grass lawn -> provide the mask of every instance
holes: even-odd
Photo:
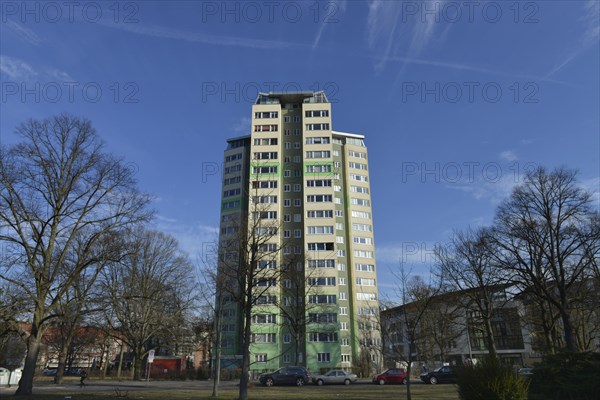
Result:
[[[274,387],[270,388],[259,386],[249,388],[249,398],[259,400],[265,399],[290,400],[296,399],[301,400],[333,399],[356,400],[369,400],[402,399],[406,397],[406,386],[398,385],[389,385],[385,386],[365,384],[358,384],[346,386],[324,386],[320,387],[309,385],[301,388],[293,387]],[[116,391],[92,392],[85,389],[75,392],[66,392],[42,393],[28,397],[2,396],[3,398],[19,400],[64,400],[66,396],[71,396],[71,400],[100,400],[131,399],[166,400],[176,399],[187,400],[194,400],[211,399],[211,390],[207,388],[201,388],[193,390],[169,389],[154,389],[130,391],[124,390]],[[419,384],[411,386],[413,400],[459,400],[455,385],[430,385]],[[226,387],[219,390],[219,399],[232,400],[237,398],[238,392],[237,387]]]

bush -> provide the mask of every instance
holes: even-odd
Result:
[[[531,380],[530,395],[529,400],[595,400],[600,398],[600,382],[597,377],[600,370],[600,354],[588,352],[586,353],[561,353],[544,357],[543,362],[535,366]]]
[[[458,369],[456,375],[460,400],[526,400],[528,393],[528,382],[522,377],[514,373],[510,366],[502,364],[499,360],[493,359],[483,359],[475,366],[470,366]]]

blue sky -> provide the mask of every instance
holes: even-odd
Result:
[[[62,2],[0,2],[0,72],[1,84],[0,139],[4,145],[15,142],[14,128],[28,117],[43,118],[65,111],[89,118],[112,151],[138,168],[140,187],[156,196],[157,228],[173,234],[194,258],[216,237],[221,186],[219,172],[226,138],[249,134],[252,101],[258,91],[325,90],[333,104],[333,130],[365,134],[369,155],[380,288],[390,293],[395,285],[389,275],[403,260],[418,274],[429,268],[433,244],[444,242],[453,229],[490,224],[496,207],[531,166],[565,166],[579,170],[581,185],[595,192],[598,204],[600,165],[599,1],[466,2],[436,1],[333,1],[271,2],[171,1],[79,2],[71,7]]]

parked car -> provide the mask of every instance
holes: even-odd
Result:
[[[82,368],[65,368],[64,373],[65,376],[80,376],[81,374]]]
[[[57,369],[55,368],[44,368],[46,369],[42,370],[42,375],[47,376],[56,376],[57,372]]]
[[[332,370],[323,375],[317,375],[312,377],[312,382],[320,386],[324,384],[343,384],[348,385],[357,381],[357,375],[352,373],[347,372],[342,370]]]
[[[456,383],[455,375],[455,371],[454,367],[450,366],[442,366],[430,372],[426,373],[420,375],[421,380],[426,383],[434,384],[441,383]]]
[[[382,385],[387,384],[406,384],[408,379],[407,374],[405,370],[401,368],[391,368],[376,376],[372,380],[373,383]]]
[[[259,382],[268,387],[276,385],[291,385],[302,386],[306,383],[310,382],[310,374],[306,368],[302,367],[284,367],[270,373],[261,374],[259,377]]]
[[[533,368],[525,367],[523,368],[518,369],[517,373],[522,376],[531,377],[533,374]]]

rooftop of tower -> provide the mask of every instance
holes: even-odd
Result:
[[[297,92],[277,92],[259,93],[255,102],[255,104],[277,104],[300,103],[329,103],[324,91],[313,92],[311,91],[299,91]]]

